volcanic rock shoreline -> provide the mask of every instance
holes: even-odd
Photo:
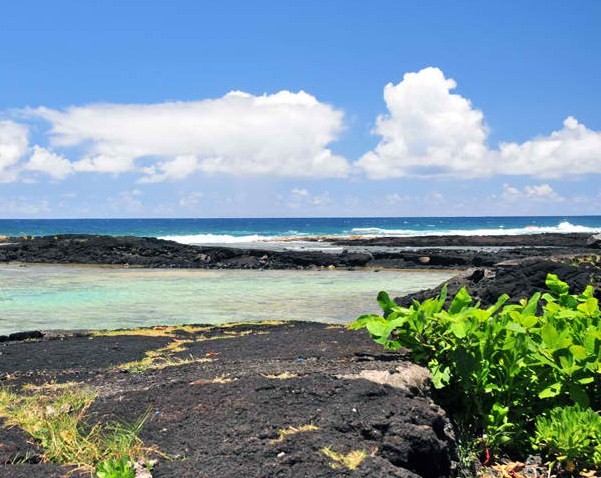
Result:
[[[403,353],[383,352],[365,333],[325,324],[296,322],[276,324],[242,324],[227,326],[159,327],[108,334],[85,332],[23,332],[0,338],[0,385],[22,394],[28,387],[71,382],[94,390],[98,395],[86,418],[91,426],[116,419],[133,422],[150,409],[150,415],[140,435],[146,445],[160,452],[151,476],[156,478],[195,477],[373,477],[432,478],[457,476],[458,462],[455,439],[448,416],[432,399],[427,371],[411,362]],[[451,295],[463,286],[486,306],[507,292],[514,301],[544,289],[546,275],[553,272],[579,292],[592,283],[601,292],[600,240],[584,234],[473,238],[458,237],[418,238],[329,239],[345,248],[342,252],[282,251],[191,246],[149,238],[68,235],[34,238],[7,238],[0,241],[0,262],[80,264],[150,267],[277,269],[354,268],[458,268],[460,273],[446,284]],[[0,476],[9,478],[30,477],[90,476],[71,467],[44,462],[42,449],[22,430],[0,419]],[[174,343],[181,345],[168,357],[170,366],[135,370],[125,365],[160,355]],[[355,470],[334,461],[323,450],[331,450],[341,455],[361,451],[366,457]],[[441,287],[395,299],[403,305],[437,294]],[[281,429],[294,431],[282,438]]]
[[[536,257],[589,254],[599,249],[600,241],[594,241],[589,234],[539,234],[519,236],[490,236],[476,237],[451,236],[372,238],[358,238],[350,239],[328,238],[324,242],[345,247],[341,252],[306,250],[277,250],[253,248],[215,247],[189,245],[153,238],[124,236],[120,237],[88,235],[66,235],[0,239],[0,262],[88,264],[164,268],[245,269],[299,269],[333,267],[412,268],[452,268],[491,267],[501,262]]]

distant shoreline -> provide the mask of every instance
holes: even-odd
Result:
[[[579,233],[560,234],[554,233],[513,236],[435,236],[327,239],[316,237],[311,241],[303,240],[303,244],[323,243],[324,249],[289,249],[261,248],[261,244],[254,244],[250,247],[189,245],[155,238],[127,236],[77,235],[63,235],[36,237],[7,237],[0,240],[0,262],[121,265],[125,266],[171,268],[238,269],[283,269],[348,268],[363,267],[407,269],[491,267],[501,262],[534,257],[542,258],[593,253],[600,248],[601,241],[591,234]]]

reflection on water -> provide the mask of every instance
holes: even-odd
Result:
[[[92,267],[60,266],[32,266],[0,265],[0,334],[33,329],[79,329],[112,328],[185,323],[221,323],[231,321],[264,320],[302,320],[347,323],[359,315],[377,311],[376,294],[381,290],[387,290],[393,297],[437,285],[451,276],[453,272],[409,271],[244,271],[239,270],[217,271],[194,270],[120,269]]]

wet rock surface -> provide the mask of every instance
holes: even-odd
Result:
[[[451,475],[454,444],[445,413],[430,400],[427,379],[418,387],[397,387],[362,378],[361,373],[372,371],[397,374],[414,367],[400,354],[383,353],[365,334],[317,323],[292,323],[281,325],[242,325],[226,328],[205,328],[197,332],[181,331],[169,337],[120,336],[116,337],[79,336],[0,344],[0,373],[3,385],[10,385],[16,392],[25,384],[80,382],[96,390],[99,395],[89,412],[90,424],[118,419],[132,422],[148,411],[149,417],[140,436],[147,445],[156,447],[164,454],[152,471],[154,477],[223,477],[243,475],[257,477],[341,476],[358,477],[442,477]],[[20,476],[55,477],[70,470],[54,465],[35,463],[40,450],[27,443],[32,440],[19,430],[0,424],[0,475],[9,478]],[[122,370],[118,364],[143,358],[147,351],[156,350],[175,340],[185,342],[185,349],[172,358],[197,358],[210,360],[136,372]],[[343,455],[360,449],[368,455],[358,468],[351,470],[333,461],[322,452],[325,447]],[[280,440],[280,430],[312,424],[317,429],[292,434]],[[11,464],[27,450],[31,456],[27,463]]]

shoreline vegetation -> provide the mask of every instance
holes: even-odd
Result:
[[[521,477],[578,473],[573,469],[544,466],[546,458],[532,456],[524,463],[511,461],[501,454],[466,463],[461,432],[453,428],[453,409],[444,411],[434,393],[440,378],[414,363],[408,345],[396,352],[384,350],[365,334],[337,325],[302,322],[159,327],[107,332],[24,332],[0,339],[0,475],[8,477],[98,476],[112,478],[123,476],[264,476],[441,477],[462,476]],[[491,307],[504,293],[509,295],[508,306],[547,290],[546,278],[552,273],[579,293],[591,284],[590,300],[599,298],[601,275],[601,238],[588,234],[539,234],[519,236],[330,239],[343,251],[285,251],[194,246],[148,238],[73,235],[0,239],[0,262],[86,264],[168,268],[263,269],[377,268],[456,269],[461,273],[440,287],[394,299],[395,307],[409,307],[415,299],[422,303],[446,290],[447,297],[455,297],[464,288],[483,307]],[[71,430],[72,436],[93,440],[96,429],[99,442],[131,443],[131,450],[116,445],[114,455],[61,460],[49,451],[43,432],[20,419],[19,411],[38,397],[40,413],[51,423],[53,418],[79,418]],[[67,393],[85,394],[81,408],[69,403]],[[552,421],[543,425],[553,430]],[[128,431],[115,436],[115,430]]]

